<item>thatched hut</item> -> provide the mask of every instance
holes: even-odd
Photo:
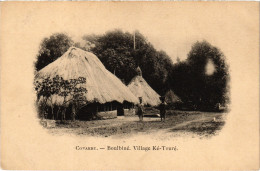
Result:
[[[96,110],[98,112],[111,111],[118,114],[118,115],[122,115],[122,108],[123,104],[134,104],[138,103],[138,100],[124,84],[113,74],[107,70],[98,58],[98,57],[91,53],[87,52],[75,47],[71,47],[70,49],[59,58],[42,69],[37,73],[35,79],[37,80],[41,80],[48,77],[52,78],[58,75],[66,80],[72,79],[76,79],[80,77],[86,78],[86,83],[82,86],[87,89],[87,93],[84,94],[89,105],[88,105],[83,109],[78,114],[80,118],[88,117],[88,111]],[[62,104],[65,99],[61,97],[56,95],[52,99],[52,105],[56,105],[58,106]]]
[[[160,98],[159,94],[156,93],[149,85],[142,76],[142,72],[140,68],[138,66],[137,71],[138,75],[132,79],[128,85],[128,87],[133,94],[137,97],[142,97],[143,103],[145,105],[152,106],[156,106],[160,104]]]
[[[168,105],[168,106],[176,108],[180,108],[182,103],[183,103],[181,99],[171,90],[169,90],[165,95],[165,101]]]

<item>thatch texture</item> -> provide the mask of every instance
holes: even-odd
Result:
[[[169,90],[165,95],[165,100],[167,104],[182,103],[181,99],[171,90]]]
[[[48,77],[52,78],[58,75],[62,77],[66,80],[71,79],[76,79],[80,77],[86,78],[86,84],[81,86],[87,88],[87,93],[85,93],[86,98],[88,102],[98,102],[102,104],[109,102],[116,101],[122,104],[124,100],[133,103],[138,103],[138,100],[129,90],[117,77],[107,70],[98,58],[93,54],[74,47],[72,47],[59,58],[45,67],[36,74],[36,80],[41,80]],[[63,103],[63,97],[55,96],[52,103],[59,105]]]
[[[156,106],[160,104],[160,100],[159,97],[160,97],[149,85],[144,79],[143,77],[138,75],[139,76],[134,77],[129,84],[128,87],[131,91],[136,97],[142,97],[143,103],[145,105],[147,105]]]

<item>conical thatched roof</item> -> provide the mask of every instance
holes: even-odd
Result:
[[[72,47],[59,58],[42,69],[36,74],[36,80],[40,80],[48,77],[52,78],[58,75],[62,77],[66,80],[71,79],[76,79],[80,77],[86,78],[86,84],[81,86],[87,88],[87,93],[85,94],[87,101],[92,102],[106,103],[107,102],[117,101],[121,103],[124,101],[126,101],[134,103],[138,103],[138,100],[131,92],[117,77],[107,70],[98,58],[93,54],[74,47]],[[54,100],[54,104],[62,104],[63,98],[55,95]]]
[[[148,105],[155,106],[160,104],[160,100],[159,97],[160,97],[149,85],[144,79],[143,77],[138,75],[139,76],[134,77],[129,84],[128,87],[131,91],[136,97],[142,97],[142,100],[144,105]]]
[[[182,103],[181,99],[171,90],[169,90],[165,95],[165,100],[167,104],[176,103]]]

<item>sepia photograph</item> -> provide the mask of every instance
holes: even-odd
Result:
[[[142,34],[138,31],[131,32],[124,32],[118,28],[100,35],[91,34],[82,36],[80,42],[74,42],[72,38],[63,33],[56,33],[45,38],[41,42],[35,65],[35,76],[36,106],[40,123],[49,130],[51,134],[56,134],[69,132],[84,136],[133,136],[137,134],[151,134],[157,138],[181,136],[186,133],[192,136],[209,137],[218,133],[224,125],[229,105],[229,77],[228,65],[225,60],[225,56],[221,50],[205,40],[193,40],[191,47],[185,46],[185,51],[189,51],[186,58],[181,61],[178,55],[178,46],[167,50],[175,56],[170,57],[165,51],[156,49],[152,43]],[[155,39],[159,41],[160,35]]]
[[[259,170],[259,14],[259,3],[255,2],[112,2],[82,2],[0,2],[1,13],[0,38],[1,74],[1,168],[7,170],[218,170]]]

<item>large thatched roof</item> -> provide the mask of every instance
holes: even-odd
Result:
[[[169,90],[165,95],[165,100],[167,104],[176,103],[182,103],[181,99],[171,90]]]
[[[131,92],[117,77],[107,70],[98,58],[93,54],[74,47],[72,47],[59,58],[42,69],[36,74],[36,80],[40,80],[48,77],[52,78],[58,75],[66,79],[77,79],[78,77],[82,77],[86,78],[86,84],[81,86],[87,88],[87,93],[85,94],[87,101],[92,102],[106,103],[107,102],[117,101],[121,103],[124,101],[126,101],[134,103],[138,103],[138,100]],[[63,98],[55,95],[53,103],[57,104],[61,104],[63,102]]]
[[[149,85],[144,79],[141,75],[137,75],[139,76],[134,77],[129,84],[128,87],[131,91],[136,97],[142,97],[142,98],[144,105],[148,105],[155,106],[159,104],[160,104],[160,97]]]

